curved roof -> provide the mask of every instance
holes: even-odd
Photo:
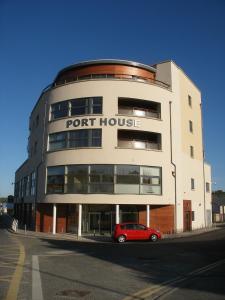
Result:
[[[113,59],[97,59],[99,60],[95,60],[85,61],[75,64],[68,66],[59,71],[56,77],[56,78],[62,73],[71,69],[78,68],[86,66],[96,65],[105,64],[115,64],[120,65],[131,66],[147,70],[147,71],[156,72],[156,69],[150,66],[137,62],[125,60]]]

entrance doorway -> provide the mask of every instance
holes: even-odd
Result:
[[[192,229],[192,213],[191,200],[183,200],[183,231],[191,231]]]
[[[115,212],[89,212],[88,215],[88,223],[89,225],[88,232],[95,234],[105,235],[106,234],[112,234],[114,225],[115,223]]]

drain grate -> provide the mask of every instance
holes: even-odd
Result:
[[[77,296],[82,298],[83,297],[88,296],[86,295],[90,294],[90,291],[86,291],[73,289],[74,290],[65,290],[61,291],[56,294],[57,296],[72,297],[77,297]]]

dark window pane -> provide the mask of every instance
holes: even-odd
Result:
[[[70,193],[87,193],[88,191],[87,186],[88,188],[88,166],[86,165],[78,165],[76,166],[68,166],[67,181],[67,192]]]
[[[60,102],[52,105],[51,108],[51,119],[55,119],[64,117],[68,116],[68,101],[62,101],[64,102]]]
[[[139,166],[132,166],[118,165],[117,168],[117,183],[128,184],[139,184],[139,177],[140,179],[139,170]]]
[[[101,147],[102,141],[101,143],[101,138],[102,130],[100,129],[95,129],[91,130],[92,134],[92,138],[91,145],[93,147]]]
[[[65,167],[63,166],[57,166],[53,167],[48,167],[48,176],[51,175],[64,175],[65,169]]]
[[[52,176],[48,176],[47,185],[47,193],[63,193],[64,191],[64,175],[54,175]]]
[[[102,114],[102,98],[98,97],[94,98],[93,97],[92,109],[92,113],[95,114]]]
[[[114,174],[113,167],[112,165],[91,165],[90,174],[90,182],[96,182],[109,183],[113,183]]]
[[[49,149],[50,151],[55,150],[66,148],[66,132],[62,132],[60,133],[50,134],[49,137]]]
[[[78,130],[76,131],[70,131],[69,134],[69,147],[71,148],[88,147],[88,130]]]
[[[126,229],[129,230],[135,230],[135,224],[126,224]]]
[[[88,113],[88,104],[86,100],[87,99],[76,99],[71,101],[71,115],[84,115]]]
[[[64,173],[65,167],[63,166],[59,166],[57,167],[49,167],[47,171],[48,176],[47,177],[47,193],[63,193],[64,191]]]
[[[112,165],[91,165],[90,168],[90,193],[113,193],[114,187],[113,183],[114,179],[114,170]]]

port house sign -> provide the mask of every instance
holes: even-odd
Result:
[[[66,121],[66,128],[78,127],[82,127],[101,126],[99,127],[107,126],[111,126],[130,127],[140,127],[141,124],[139,120],[130,119],[122,118],[98,118],[100,119],[92,118],[80,118],[78,119],[71,119]]]

